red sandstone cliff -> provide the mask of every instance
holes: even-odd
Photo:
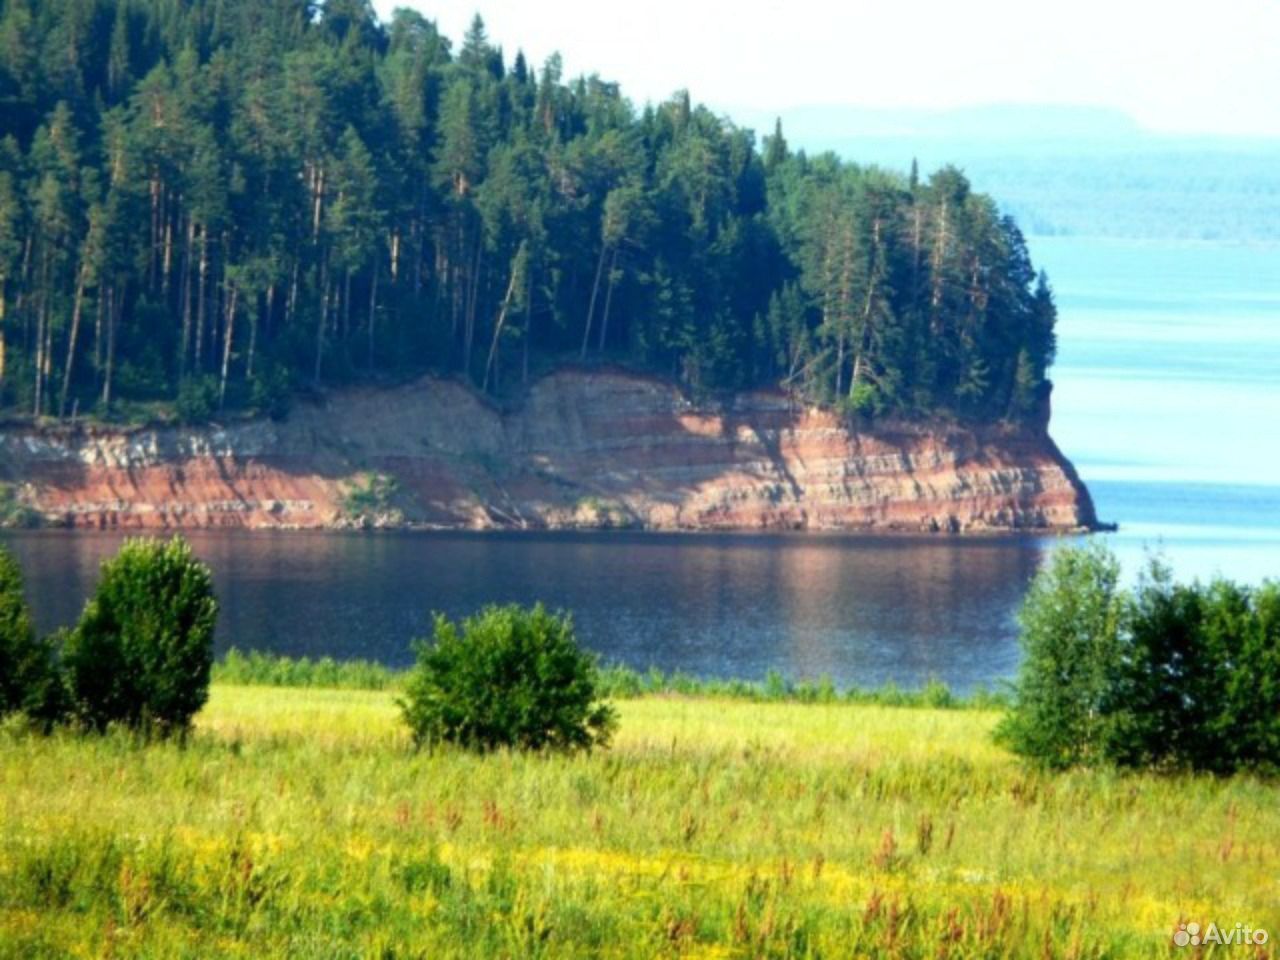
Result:
[[[0,432],[0,478],[18,487],[20,499],[52,523],[96,528],[421,526],[554,528],[628,526],[651,529],[783,529],[909,531],[1069,530],[1096,524],[1089,495],[1043,428],[892,425],[856,433],[829,411],[793,407],[784,396],[746,393],[725,408],[697,409],[668,383],[616,372],[561,371],[536,383],[519,410],[503,414],[460,383],[430,379],[392,390],[354,390],[335,395],[324,405],[300,404],[285,422],[258,421],[200,428],[9,430]],[[382,493],[351,497],[374,482]]]

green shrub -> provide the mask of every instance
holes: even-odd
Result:
[[[349,519],[370,523],[374,518],[395,514],[394,501],[399,489],[399,484],[395,477],[379,473],[371,473],[362,476],[361,480],[353,481],[343,492],[341,503],[343,511]]]
[[[212,375],[185,380],[180,387],[175,404],[175,411],[182,424],[197,425],[206,423],[215,415],[219,405],[219,383]]]
[[[288,370],[285,366],[274,365],[253,378],[251,397],[251,405],[258,414],[264,414],[277,421],[286,419],[292,407],[292,385]]]
[[[24,502],[17,488],[12,484],[0,483],[0,528],[29,529],[40,527],[44,521],[42,515]]]
[[[841,399],[839,407],[844,416],[876,417],[881,411],[882,406],[878,392],[873,384],[862,382],[852,389],[849,395]]]
[[[1017,680],[1014,706],[997,728],[996,738],[1013,750],[1053,768],[1098,761],[1107,755],[1108,728],[1117,691],[1115,670],[1120,660],[1120,640],[1127,611],[1126,599],[1118,587],[1120,568],[1113,555],[1097,545],[1082,549],[1063,549],[1054,553],[1047,568],[1034,578],[1019,614],[1023,659]]]
[[[1280,769],[1280,582],[1267,582],[1250,593],[1250,618],[1232,651],[1238,668],[1232,673],[1226,690],[1225,707],[1231,732],[1235,763],[1239,766],[1253,766],[1273,770]]]
[[[463,621],[460,628],[443,616],[436,616],[433,640],[417,644],[418,663],[408,679],[405,697],[399,702],[417,745],[447,742],[483,752],[497,748],[576,750],[607,745],[617,721],[614,710],[599,700],[599,678],[593,659],[577,646],[569,617],[548,613],[540,604],[528,611],[517,606],[491,606]]]
[[[1105,763],[1134,768],[1191,769],[1227,774],[1241,769],[1280,770],[1280,585],[1269,583],[1255,589],[1219,579],[1207,584],[1176,584],[1166,566],[1153,559],[1130,594],[1117,590],[1118,564],[1105,549],[1061,550],[1033,583],[1021,613],[1024,658],[1011,709],[997,729],[997,738],[1015,751],[1050,767]]]
[[[1270,583],[1257,590],[1219,579],[1207,584],[1175,585],[1167,568],[1154,561],[1133,595],[1127,651],[1120,664],[1117,718],[1112,732],[1111,755],[1117,763],[1128,766],[1171,766],[1226,773],[1243,768],[1280,768],[1280,586]]]
[[[212,644],[218,608],[208,568],[196,560],[184,540],[176,538],[166,543],[152,540],[128,540],[117,556],[103,564],[100,582],[67,644],[64,657],[76,714],[86,725],[100,730],[115,722],[158,736],[186,732],[194,715],[206,702],[212,661]]]
[[[37,638],[24,595],[21,569],[16,559],[8,549],[0,546],[0,718],[19,712],[46,728],[61,718],[65,709],[65,693],[54,644]]]

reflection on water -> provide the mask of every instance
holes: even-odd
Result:
[[[409,662],[408,639],[425,632],[432,609],[459,616],[488,602],[539,601],[573,612],[583,641],[607,660],[710,676],[761,677],[772,668],[796,679],[830,675],[839,685],[895,683],[914,687],[935,676],[962,690],[1009,675],[1017,661],[1013,613],[1046,547],[1030,539],[856,539],[831,537],[610,535],[391,535],[198,533],[191,537],[196,552],[213,567],[223,610],[218,643],[299,655],[375,658],[399,666]],[[96,577],[97,565],[118,547],[118,537],[38,532],[6,535],[27,570],[29,591],[44,629],[74,621]]]

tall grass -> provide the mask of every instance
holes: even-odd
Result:
[[[381,664],[365,660],[336,660],[326,656],[314,660],[307,657],[296,658],[255,651],[244,653],[233,647],[223,658],[213,665],[212,682],[232,685],[363,690],[385,690],[400,687],[404,675]]]
[[[621,726],[614,748],[587,756],[412,752],[391,692],[216,686],[189,744],[140,748],[124,736],[40,738],[0,729],[0,957],[618,957],[1166,957],[1179,920],[1242,922],[1280,932],[1280,789],[1256,778],[1169,777],[1076,771],[1053,775],[1030,771],[989,741],[994,712],[650,696],[620,701]],[[1232,948],[1231,956],[1259,958],[1266,952]]]
[[[840,703],[945,709],[991,709],[1008,704],[1005,692],[979,688],[965,697],[954,693],[937,679],[916,690],[901,689],[891,684],[879,688],[837,687],[828,676],[814,681],[789,679],[772,670],[763,681],[731,680],[698,677],[679,672],[666,673],[656,668],[641,672],[622,665],[610,665],[600,670],[601,694],[607,698],[624,699],[656,695],[672,695],[763,702]],[[296,658],[260,652],[245,653],[233,648],[213,668],[213,682],[233,685],[362,690],[393,690],[402,688],[406,674],[372,661]]]

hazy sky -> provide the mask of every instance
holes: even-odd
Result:
[[[1280,0],[1077,0],[1052,5],[1034,0],[798,0],[763,2],[718,0],[374,0],[384,18],[397,6],[415,6],[457,42],[475,11],[484,16],[491,38],[511,55],[521,46],[535,64],[559,49],[569,75],[595,72],[619,82],[634,101],[661,100],[677,88],[688,87],[696,99],[731,113],[736,105],[772,110],[807,104],[847,104],[868,107],[947,107],[994,103],[1063,103],[1116,107],[1157,131],[1280,135]]]

